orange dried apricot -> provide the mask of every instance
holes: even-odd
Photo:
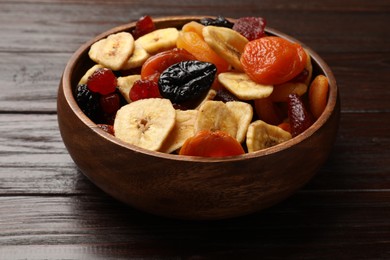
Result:
[[[280,112],[276,106],[273,102],[268,96],[267,98],[257,99],[254,102],[255,106],[255,110],[260,119],[269,124],[276,125],[280,124],[281,123],[283,119]]]
[[[305,67],[307,60],[306,53],[301,45],[276,36],[267,36],[250,42],[246,45],[243,53],[241,56],[241,62],[244,70],[252,80],[261,84],[272,85],[284,83],[296,77]]]
[[[196,156],[211,157],[221,157],[239,155],[244,154],[245,152],[240,143],[234,138],[224,131],[219,130],[215,131],[205,130],[201,130],[196,135],[187,139],[180,150],[179,154],[182,155]]]
[[[217,73],[226,72],[229,68],[229,64],[223,59],[214,52],[204,40],[203,37],[192,31],[186,32],[181,32],[177,40],[177,47],[187,50],[191,54],[196,57],[196,59],[201,61],[213,63],[217,68]]]
[[[327,77],[323,75],[318,75],[313,81],[310,86],[309,91],[309,103],[310,109],[312,113],[315,118],[319,118],[325,109],[327,103],[329,86]]]
[[[153,56],[146,60],[141,69],[141,79],[144,80],[146,79],[152,81],[157,82],[161,73],[170,66],[176,63],[183,61],[192,60],[197,60],[194,56],[185,50],[183,49],[174,48],[174,49],[169,50],[161,52]]]

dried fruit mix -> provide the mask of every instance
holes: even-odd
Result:
[[[328,82],[325,76],[319,75],[312,81],[312,68],[310,56],[301,45],[276,36],[266,35],[266,20],[261,17],[245,17],[237,19],[234,23],[221,16],[188,22],[181,28],[169,28],[157,29],[151,16],[143,16],[136,23],[133,31],[116,33],[94,43],[89,50],[89,58],[96,63],[81,79],[76,89],[75,98],[82,111],[103,130],[126,142],[147,149],[161,152],[195,156],[212,157],[233,156],[264,149],[286,141],[304,132],[324,111],[328,96]]]

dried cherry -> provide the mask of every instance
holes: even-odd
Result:
[[[87,85],[89,89],[93,92],[96,92],[105,95],[115,92],[117,85],[117,79],[113,71],[107,68],[99,68],[88,78]]]
[[[250,41],[261,38],[261,37],[265,36],[265,33],[266,19],[261,17],[242,17],[244,18],[239,18],[235,23],[232,29],[238,32],[248,39]]]
[[[161,97],[159,90],[158,85],[156,82],[149,80],[138,80],[134,82],[133,86],[130,91],[129,96],[132,101],[149,98],[157,98]]]
[[[174,103],[179,103],[193,99],[197,99],[207,93],[214,81],[217,70],[216,66],[211,63],[194,60],[189,61],[185,61],[174,64],[161,73],[158,83],[159,90],[162,97],[169,99]]]
[[[155,30],[155,25],[151,17],[146,15],[147,16],[142,16],[136,23],[135,28],[132,32],[133,37],[136,39],[142,36]]]

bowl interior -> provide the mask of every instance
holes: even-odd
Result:
[[[74,54],[68,63],[63,74],[62,83],[66,98],[72,108],[77,114],[80,119],[87,125],[94,129],[102,138],[105,138],[117,144],[139,152],[148,154],[154,156],[167,158],[175,160],[206,161],[214,161],[241,160],[247,158],[256,157],[277,152],[281,150],[286,149],[300,142],[313,134],[317,130],[325,124],[335,109],[338,98],[338,91],[336,81],[330,68],[321,57],[305,44],[294,38],[273,28],[266,28],[267,34],[282,37],[294,42],[301,44],[309,53],[312,59],[313,72],[313,76],[320,74],[324,74],[329,79],[329,91],[328,102],[325,110],[322,115],[318,118],[312,126],[303,133],[281,144],[255,152],[249,153],[239,156],[219,158],[207,158],[201,157],[183,156],[172,154],[168,154],[147,150],[124,142],[106,133],[100,129],[81,111],[76,102],[74,96],[74,92],[78,82],[88,69],[92,67],[95,63],[89,59],[88,52],[91,45],[95,42],[111,34],[123,31],[131,32],[135,26],[135,22],[116,27],[104,32],[82,45]],[[154,19],[157,28],[175,27],[179,29],[186,23],[190,21],[198,21],[205,16],[177,16],[173,17],[166,17]]]

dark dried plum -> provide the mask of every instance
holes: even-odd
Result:
[[[169,99],[174,103],[178,103],[199,98],[208,92],[215,78],[217,70],[216,66],[214,64],[195,60],[185,61],[177,63],[169,67],[164,71],[161,74],[158,82],[160,93],[163,97]]]
[[[225,18],[221,16],[219,16],[215,19],[211,18],[202,18],[199,22],[205,26],[210,26],[208,25],[215,26],[223,27],[232,28],[234,25],[235,24],[229,21]]]
[[[313,124],[313,119],[311,114],[309,113],[300,97],[296,94],[290,94],[288,97],[288,115],[291,127],[291,133],[293,137],[294,137],[305,131],[307,129]]]
[[[221,101],[225,103],[231,101],[239,101],[239,99],[230,92],[224,88],[218,90],[216,95],[214,99],[214,100]]]
[[[100,94],[90,91],[86,84],[80,84],[82,85],[78,85],[76,91],[75,95],[76,97],[76,101],[80,108],[90,119],[94,121],[98,119],[100,112],[100,108],[99,104]]]

